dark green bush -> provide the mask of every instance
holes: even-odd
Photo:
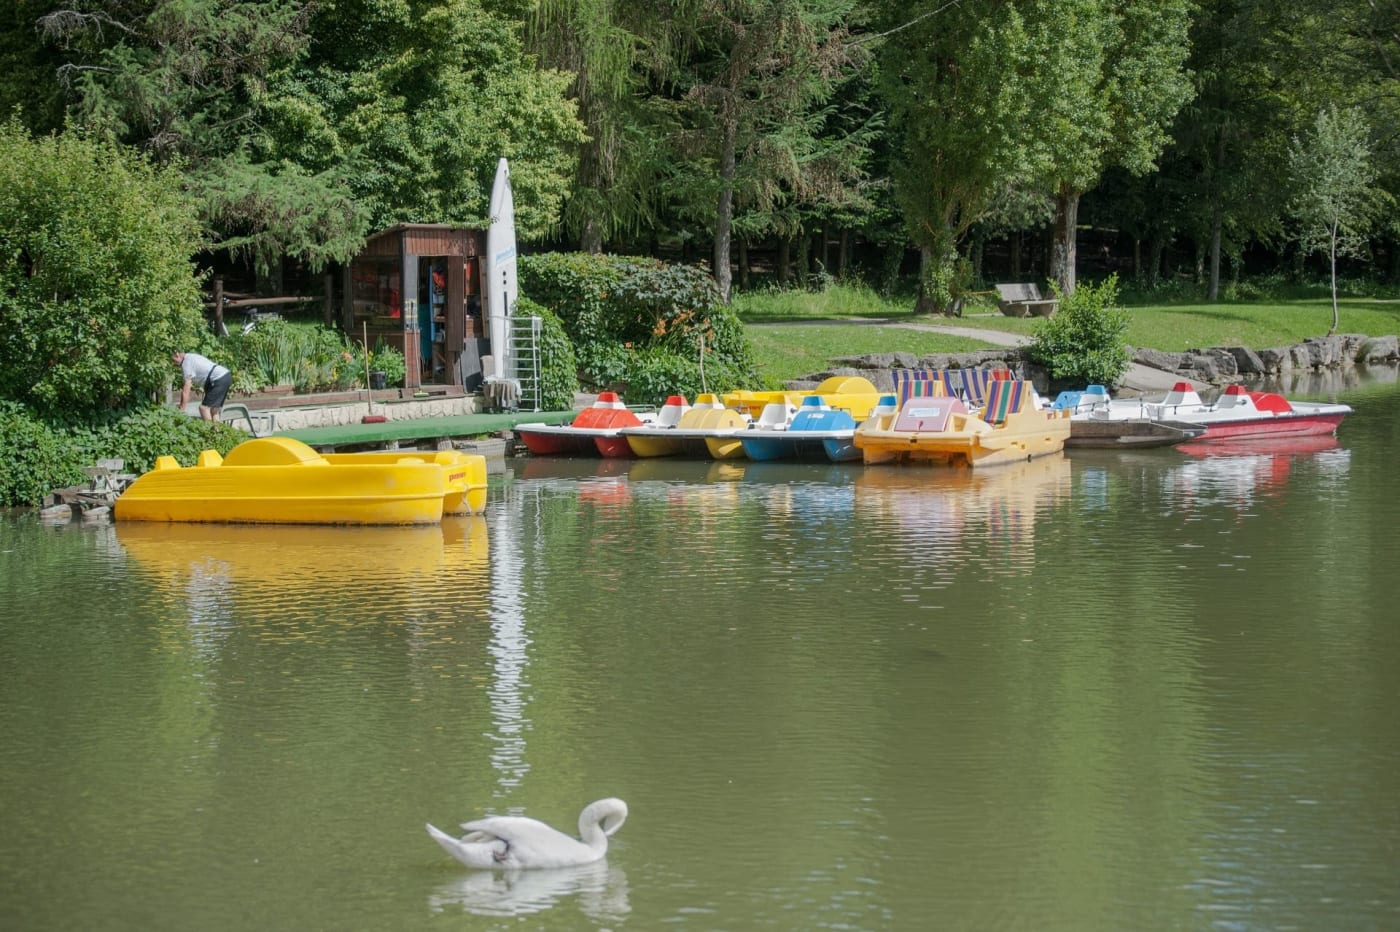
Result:
[[[86,481],[82,468],[105,458],[122,458],[127,472],[141,473],[151,469],[158,455],[173,455],[183,465],[193,465],[201,451],[212,448],[224,454],[248,437],[225,424],[188,417],[170,406],[146,407],[124,413],[108,413],[91,424],[63,426],[43,421],[30,410],[14,402],[0,401],[0,507],[39,505],[51,491]]]
[[[750,347],[737,315],[722,303],[713,279],[702,269],[645,258],[579,254],[549,254],[521,259],[521,290],[557,314],[574,346],[581,383],[590,390],[617,388],[633,403],[658,403],[671,393],[693,394],[703,384],[713,392],[751,386],[758,381]],[[703,381],[699,370],[702,343],[705,355]]]
[[[568,410],[572,407],[575,393],[579,390],[576,359],[573,346],[560,319],[546,308],[527,298],[521,298],[517,303],[515,314],[522,317],[537,316],[542,320],[539,350],[541,365],[541,388],[540,407],[545,410]]]
[[[91,464],[82,448],[69,436],[64,435],[40,421],[24,406],[14,402],[0,400],[0,506],[6,507],[38,505],[53,490],[82,482],[85,478],[81,467]]]
[[[176,377],[168,356],[176,349],[194,349],[202,326],[199,283],[190,258],[201,248],[200,224],[178,171],[155,167],[131,149],[75,131],[32,140],[15,119],[0,125],[0,397],[18,401],[42,416],[81,416],[94,409],[118,409],[162,390]]]
[[[1129,324],[1128,311],[1116,305],[1118,285],[1116,276],[1111,276],[1098,285],[1081,284],[1069,298],[1061,297],[1057,315],[1037,323],[1033,330],[1033,341],[1027,349],[1029,359],[1048,368],[1052,378],[1092,384],[1114,385],[1127,368],[1130,360],[1123,338]]]
[[[124,460],[126,472],[142,473],[151,469],[159,455],[172,455],[184,466],[193,465],[202,451],[213,448],[223,455],[248,438],[246,434],[220,422],[213,422],[187,416],[170,406],[152,406],[128,412],[111,423],[86,431],[83,443],[91,463],[100,458],[118,457]]]

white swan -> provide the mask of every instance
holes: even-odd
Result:
[[[463,823],[466,833],[458,840],[427,823],[427,831],[440,846],[463,864],[477,869],[537,869],[567,867],[591,863],[602,859],[606,854],[609,837],[623,825],[628,813],[627,805],[620,799],[608,798],[591,803],[579,815],[579,839],[575,839],[535,819],[513,816],[494,816]]]

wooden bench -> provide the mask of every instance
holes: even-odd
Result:
[[[1008,283],[995,285],[999,298],[998,303],[1003,315],[1015,317],[1027,317],[1031,316],[1052,317],[1058,308],[1058,299],[1043,297],[1037,285],[1033,283]]]

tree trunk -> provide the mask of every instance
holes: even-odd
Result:
[[[727,120],[723,132],[720,172],[721,186],[718,204],[714,242],[713,261],[714,276],[724,303],[730,303],[732,285],[732,272],[730,261],[734,191],[733,183],[736,169],[736,157],[735,148],[737,131],[731,120]]]
[[[1335,334],[1339,326],[1339,314],[1337,294],[1337,283],[1336,268],[1338,233],[1338,224],[1334,222],[1331,229],[1329,257],[1330,261],[1332,320],[1332,324],[1327,335],[1331,336]]]
[[[749,285],[750,277],[750,270],[747,238],[739,237],[738,244],[739,282],[741,290],[747,290]]]
[[[601,254],[603,246],[601,228],[595,218],[589,218],[585,222],[580,234],[580,251],[594,255]]]
[[[791,279],[791,240],[785,237],[780,240],[778,247],[777,268],[778,283],[784,287]]]
[[[973,282],[982,282],[984,245],[984,237],[979,233],[974,236],[969,248]]]
[[[849,229],[843,227],[840,233],[839,245],[838,268],[838,276],[843,279],[845,278],[850,259],[851,247],[851,239]]]
[[[1147,267],[1147,276],[1146,281],[1149,288],[1155,288],[1160,281],[1164,254],[1164,237],[1158,234],[1153,236],[1149,246],[1149,261]]]
[[[1054,242],[1051,260],[1051,278],[1058,283],[1061,295],[1067,297],[1073,294],[1076,283],[1077,241],[1077,213],[1081,194],[1062,185],[1056,195],[1056,211],[1054,231]]]
[[[931,273],[931,267],[934,261],[934,252],[929,246],[921,246],[918,278],[919,284],[916,302],[915,313],[920,315],[940,313],[942,309],[932,295],[929,294],[926,284]]]
[[[803,289],[807,289],[810,258],[810,235],[805,231],[800,234],[798,242],[798,252],[796,264],[796,277],[798,286]]]
[[[1023,231],[1017,230],[1012,234],[1010,244],[1010,276],[1013,281],[1018,281],[1022,278],[1023,242]]]
[[[1212,303],[1217,302],[1219,298],[1223,213],[1219,200],[1212,207],[1210,247],[1209,248],[1209,280],[1207,300]]]
[[[1142,242],[1140,238],[1133,237],[1133,250],[1132,259],[1133,277],[1135,281],[1142,281]]]

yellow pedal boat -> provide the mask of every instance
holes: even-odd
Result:
[[[831,376],[821,382],[814,390],[758,391],[742,390],[723,393],[720,397],[724,405],[756,419],[762,416],[764,409],[768,404],[789,404],[796,408],[801,406],[806,397],[821,396],[832,409],[848,411],[857,422],[869,417],[873,409],[878,406],[883,395],[869,380],[858,376]]]
[[[202,451],[194,467],[181,467],[173,456],[160,456],[154,468],[137,479],[115,502],[114,517],[119,521],[205,522],[226,523],[392,525],[438,523],[444,515],[478,513],[485,509],[486,481],[485,457],[453,450],[434,452],[401,451],[359,454],[321,454],[293,438],[277,436],[247,440],[222,457],[214,450]]]
[[[992,382],[981,416],[974,415],[960,399],[944,395],[908,397],[893,413],[874,415],[855,429],[853,440],[867,465],[911,461],[983,467],[1022,461],[1062,451],[1071,429],[1067,410],[1039,410],[1033,387],[1026,381],[1010,380]]]

